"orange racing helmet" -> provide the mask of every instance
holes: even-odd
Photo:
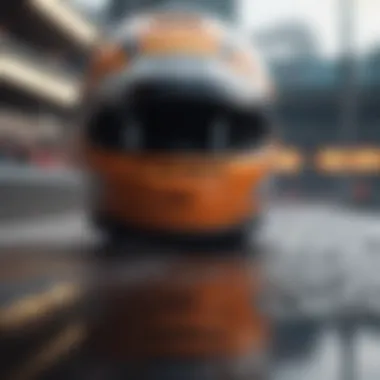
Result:
[[[89,72],[87,85],[89,105],[84,131],[84,156],[87,168],[97,179],[101,188],[93,208],[99,222],[107,230],[123,229],[152,234],[179,237],[228,236],[241,238],[250,233],[247,227],[260,213],[259,189],[270,173],[272,156],[271,141],[273,122],[271,116],[272,91],[264,69],[250,42],[238,37],[235,31],[201,15],[165,12],[129,20],[107,48],[96,54]]]

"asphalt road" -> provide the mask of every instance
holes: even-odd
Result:
[[[0,198],[1,202],[0,213],[0,224],[17,223],[23,220],[32,222],[42,216],[56,216],[63,212],[71,211],[71,212],[82,209],[85,202],[85,188],[83,179],[80,174],[66,169],[55,169],[51,170],[47,169],[31,168],[27,166],[0,163]]]
[[[274,316],[276,335],[272,378],[284,380],[312,379],[376,380],[380,378],[380,367],[378,359],[380,341],[378,324],[380,308],[380,283],[378,272],[380,261],[380,216],[355,213],[333,205],[315,204],[277,205],[268,211],[267,218],[259,235],[266,254],[266,270],[271,286],[264,305]],[[70,172],[49,173],[2,167],[0,173],[0,197],[2,205],[0,209],[0,337],[0,379],[73,379],[73,372],[83,365],[84,358],[81,346],[86,336],[91,284],[94,279],[93,272],[105,266],[94,259],[94,250],[99,253],[100,236],[89,226],[83,213],[84,193],[78,176]],[[348,317],[347,324],[356,324],[354,334],[345,334],[342,342],[342,317]],[[117,261],[114,266],[119,269],[123,267]],[[88,374],[82,373],[79,378],[85,379]]]
[[[376,380],[380,378],[378,355],[380,347],[380,330],[378,326],[379,297],[378,262],[380,258],[380,223],[377,217],[344,211],[328,205],[279,206],[270,210],[260,236],[268,257],[268,275],[272,284],[269,300],[266,305],[275,315],[276,338],[272,376],[275,380],[321,379],[349,379],[343,370],[354,371],[354,380]],[[86,307],[89,297],[89,285],[100,265],[93,254],[98,237],[87,223],[85,215],[77,212],[55,217],[46,216],[37,220],[0,226],[0,352],[3,362],[0,379],[70,379],[84,362],[81,346],[86,337]],[[353,316],[346,323],[360,323],[354,330],[352,341],[353,351],[347,349],[348,343],[342,340],[342,316]],[[85,380],[85,373],[81,372],[80,378]]]

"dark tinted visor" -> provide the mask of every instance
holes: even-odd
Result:
[[[88,137],[91,144],[102,148],[126,152],[217,152],[238,151],[259,148],[265,143],[269,136],[272,128],[270,118],[264,110],[254,109],[244,112],[222,107],[215,104],[177,99],[170,101],[143,102],[130,109],[118,109],[114,107],[106,107],[98,111],[91,119],[88,126]]]

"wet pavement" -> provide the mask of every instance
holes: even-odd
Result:
[[[123,255],[111,255],[97,244],[88,244],[92,239],[80,237],[85,233],[69,218],[56,223],[40,223],[37,240],[35,232],[26,234],[26,238],[19,232],[0,247],[0,355],[1,359],[0,378],[5,380],[60,379],[109,379],[119,380],[117,370],[124,371],[114,365],[107,369],[107,363],[90,361],[88,354],[89,322],[97,313],[94,301],[99,284],[104,284],[104,280],[124,276],[139,277],[139,271],[134,269],[141,257],[128,254],[128,259],[123,259]],[[378,357],[380,350],[380,324],[378,319],[361,318],[359,325],[357,320],[348,320],[346,326],[340,321],[313,313],[309,308],[307,313],[297,317],[281,316],[272,320],[274,333],[270,379],[278,380],[319,379],[356,380],[379,380],[380,368]],[[311,283],[316,280],[305,273],[327,272],[313,261],[307,261],[305,271],[298,266],[295,273],[304,273],[303,282],[309,277]],[[163,373],[168,374],[159,378],[164,380],[182,378],[184,366],[172,363]],[[316,287],[299,292],[299,297],[309,298],[311,303],[318,304],[310,298],[316,297]],[[313,247],[309,240],[309,246],[304,244],[305,256],[312,255]],[[290,309],[297,310],[298,304],[292,307],[293,297],[286,297]],[[283,273],[287,274],[286,261],[280,261]],[[293,285],[300,290],[304,284],[299,280]],[[326,298],[331,292],[322,287]],[[308,267],[315,267],[314,272],[306,272]],[[176,371],[182,371],[181,377],[176,377]],[[299,249],[293,245],[286,251]],[[357,269],[364,274],[363,265]],[[320,285],[326,283],[322,275]],[[291,273],[286,278],[295,279]],[[160,267],[159,259],[154,266]],[[330,225],[336,222],[330,218]],[[44,241],[44,233],[49,235]],[[279,234],[282,228],[276,227]],[[69,234],[67,228],[73,229]]]

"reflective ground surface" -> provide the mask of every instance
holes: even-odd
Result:
[[[378,267],[366,259],[366,255],[375,256],[377,251],[372,247],[372,253],[364,252],[365,239],[370,239],[376,226],[373,222],[367,223],[370,228],[362,221],[348,223],[345,216],[345,228],[337,217],[320,215],[313,211],[313,218],[302,215],[304,232],[298,234],[304,241],[290,242],[290,233],[281,232],[283,224],[279,224],[271,234],[284,243],[273,245],[271,267],[279,284],[281,301],[277,318],[272,319],[275,333],[270,370],[270,378],[284,380],[312,379],[376,380],[380,378],[380,324],[376,318],[363,318],[346,321],[346,325],[334,319],[333,306],[345,302],[346,312],[350,306],[354,316],[366,309],[375,311],[377,294],[374,278]],[[94,285],[127,269],[130,262],[114,258],[106,258],[94,239],[94,234],[88,237],[88,230],[81,228],[81,221],[64,217],[55,221],[41,221],[36,225],[25,225],[4,237],[0,255],[0,328],[1,379],[74,379],[77,375],[80,379],[117,378],[116,367],[109,369],[101,363],[91,361],[86,353],[85,344],[88,337],[88,321],[98,312],[94,306]],[[325,246],[317,248],[316,238],[312,241],[309,235],[317,236],[312,227],[316,223],[326,230],[334,225],[342,237],[345,233],[347,239],[332,237],[341,244],[328,249],[332,239],[324,238]],[[173,363],[162,372],[167,377],[155,377],[159,372],[153,373],[152,378],[176,378],[177,371],[182,371],[182,379],[185,366]],[[332,267],[331,256],[338,257],[334,273],[325,270]],[[354,251],[355,246],[362,256],[359,262]],[[195,377],[191,369],[187,369],[189,378]],[[292,218],[279,215],[276,220],[283,218],[288,221]],[[342,281],[334,281],[343,274],[343,292]],[[310,258],[302,261],[301,256]],[[321,227],[318,234],[323,235]],[[310,232],[306,232],[308,223]]]

